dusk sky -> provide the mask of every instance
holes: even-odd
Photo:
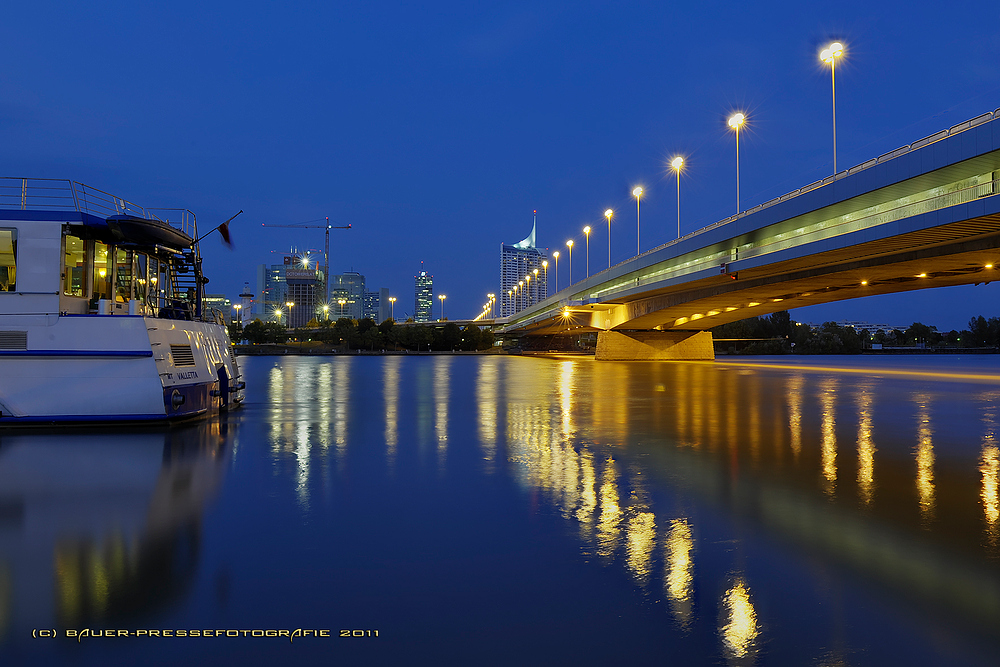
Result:
[[[591,224],[591,272],[607,267],[606,207],[616,209],[611,243],[615,264],[636,252],[634,185],[646,188],[641,210],[642,251],[674,238],[676,231],[675,183],[667,164],[679,154],[689,163],[681,179],[681,230],[686,234],[736,212],[735,145],[725,119],[735,110],[748,114],[748,127],[740,136],[741,204],[745,209],[833,173],[830,72],[817,55],[834,38],[846,46],[837,70],[838,166],[843,169],[1000,106],[1000,7],[991,3],[871,2],[799,3],[533,2],[509,3],[174,2],[13,3],[4,7],[0,104],[5,176],[71,178],[148,207],[187,207],[196,213],[203,232],[243,209],[233,226],[234,251],[213,237],[203,242],[210,291],[236,297],[261,263],[277,263],[288,248],[323,250],[323,230],[266,229],[261,223],[291,224],[324,218],[353,229],[332,232],[331,272],[355,270],[366,275],[368,289],[390,288],[398,320],[413,312],[413,278],[423,260],[451,319],[473,317],[499,282],[499,246],[525,238],[538,209],[538,246],[563,250],[566,239],[575,238],[574,278],[585,276],[583,226]],[[792,311],[793,318],[810,323],[851,318],[904,326],[918,320],[945,330],[964,327],[972,315],[998,316],[999,284],[846,301]],[[560,287],[568,284],[568,262],[560,259]]]

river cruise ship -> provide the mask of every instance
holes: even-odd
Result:
[[[244,384],[221,312],[204,307],[204,278],[195,215],[185,209],[146,209],[118,197],[73,181],[0,177],[0,429],[11,425],[68,422],[163,421],[191,418],[238,406],[244,397]]]

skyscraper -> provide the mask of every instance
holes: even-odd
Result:
[[[414,318],[415,322],[426,322],[431,321],[432,317],[433,293],[433,276],[429,274],[425,271],[421,270],[415,277],[415,295]]]
[[[499,316],[508,317],[525,308],[544,300],[547,296],[547,267],[542,264],[547,261],[547,256],[535,247],[536,222],[534,219],[532,229],[528,237],[518,243],[511,245],[501,244],[500,267]],[[525,282],[524,286],[518,288],[518,282]],[[532,276],[530,281],[525,280],[528,275]],[[537,278],[534,269],[538,270]],[[516,291],[516,295],[510,294]]]
[[[330,277],[330,307],[331,319],[337,319],[343,317],[358,320],[363,318],[365,286],[365,276],[356,272],[348,272]],[[345,301],[343,305],[338,302]]]

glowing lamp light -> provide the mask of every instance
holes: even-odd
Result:
[[[746,117],[743,113],[736,113],[728,119],[728,125],[733,129],[737,130],[744,124]]]
[[[835,42],[821,52],[820,57],[825,63],[830,64],[837,58],[843,54],[843,46],[840,42]]]
[[[684,162],[684,158],[679,156],[674,158],[671,162],[671,167],[676,170],[679,170],[683,166]]]

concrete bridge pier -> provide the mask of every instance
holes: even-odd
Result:
[[[698,332],[688,331],[660,331],[656,330],[623,332],[610,330],[598,332],[596,360],[621,361],[686,360],[715,360],[712,333],[707,331]]]

